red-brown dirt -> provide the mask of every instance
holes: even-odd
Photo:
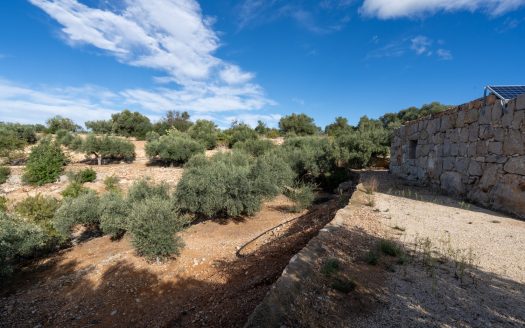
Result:
[[[0,301],[0,327],[32,327],[39,326],[68,327],[111,326],[126,327],[240,327],[261,300],[292,257],[334,216],[340,201],[335,199],[314,206],[307,212],[295,214],[285,210],[291,205],[285,197],[281,196],[264,205],[262,210],[256,216],[221,222],[206,221],[194,225],[181,234],[186,246],[178,258],[162,263],[149,263],[135,255],[127,237],[119,241],[112,241],[107,237],[95,238],[51,257],[26,266],[14,282],[4,288]],[[297,219],[267,233],[251,243],[236,255],[241,246],[267,230],[293,218]]]

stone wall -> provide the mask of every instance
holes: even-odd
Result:
[[[446,192],[469,200],[486,207],[490,207],[525,218],[525,94],[504,105],[493,96],[471,102],[435,115],[412,121],[395,131],[391,149],[391,158],[390,169],[392,173],[403,178],[439,187]]]

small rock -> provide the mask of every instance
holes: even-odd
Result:
[[[111,316],[113,316],[117,314],[117,310],[113,310],[111,313]]]

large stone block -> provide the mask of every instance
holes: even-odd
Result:
[[[468,172],[469,175],[472,176],[481,176],[483,173],[482,169],[482,165],[478,161],[471,159],[469,163]]]
[[[516,111],[520,111],[525,110],[525,94],[521,94],[523,95],[518,96],[516,100]]]
[[[509,129],[503,143],[503,153],[506,155],[520,155],[525,154],[525,146],[524,142],[525,142],[523,133],[519,130]]]
[[[461,128],[465,125],[465,120],[466,112],[463,110],[459,110],[457,114],[456,123],[456,127]]]
[[[485,156],[488,152],[488,142],[486,141],[478,141],[476,144],[476,156]]]
[[[480,180],[478,186],[483,192],[487,192],[496,184],[498,180],[498,176],[502,166],[498,164],[488,164],[486,167]]]
[[[469,126],[469,139],[467,139],[471,142],[474,142],[478,140],[479,134],[479,127],[477,123],[474,123]]]
[[[492,128],[492,129],[494,136],[494,140],[496,141],[500,141],[500,142],[504,141],[505,135],[505,129],[500,127],[496,127],[498,128]]]
[[[456,160],[455,164],[455,168],[457,171],[462,173],[466,175],[467,173],[469,168],[470,160],[469,158],[461,157],[457,157]]]
[[[490,124],[492,119],[492,106],[486,106],[480,109],[478,124]]]
[[[501,155],[503,152],[503,144],[500,142],[489,142],[488,145],[488,153],[490,154]]]
[[[512,123],[514,115],[514,106],[512,106],[512,102],[509,102],[505,108],[503,110],[503,114],[501,119],[501,123],[504,128],[508,128],[512,126]]]
[[[449,115],[445,115],[441,117],[441,120],[440,131],[444,132],[452,128],[453,126],[453,124]]]
[[[456,172],[446,172],[441,175],[441,188],[445,191],[452,194],[456,195],[460,195],[464,194],[465,191],[465,187],[462,181],[462,176],[460,173]]]
[[[477,109],[469,109],[466,113],[464,122],[467,124],[474,123],[472,122],[477,122],[479,117],[479,110]]]
[[[506,174],[497,184],[493,189],[490,195],[493,207],[507,212],[513,213],[521,217],[525,217],[525,178],[522,176],[510,174]]]
[[[517,111],[514,113],[513,120],[511,126],[511,128],[516,129],[520,129],[525,123],[525,111]]]
[[[504,171],[508,172],[509,173],[518,174],[524,176],[525,176],[525,156],[520,156],[516,157],[510,157],[504,166]],[[525,203],[525,199],[524,197],[524,201]]]
[[[453,157],[447,157],[443,158],[443,170],[446,171],[451,171],[455,169],[455,158]]]
[[[503,108],[500,101],[498,101],[493,105],[491,113],[492,123],[494,125],[501,124],[501,117],[503,113]]]
[[[488,125],[480,125],[479,128],[479,138],[483,140],[489,139],[494,137],[494,132],[492,126]]]

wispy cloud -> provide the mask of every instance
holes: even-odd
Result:
[[[394,0],[365,0],[359,11],[364,15],[375,17],[382,19],[391,19],[403,17],[419,17],[432,14],[439,12],[468,11],[482,11],[492,16],[497,16],[516,9],[525,5],[525,0]]]
[[[154,81],[167,84],[175,83],[176,87],[170,88],[132,89],[119,92],[127,102],[152,111],[161,111],[171,109],[191,109],[197,112],[241,110],[255,110],[274,103],[264,95],[263,87],[253,82],[254,74],[243,70],[237,65],[225,61],[213,55],[220,45],[220,40],[212,28],[212,18],[204,16],[198,3],[194,0],[144,0],[124,1],[122,6],[98,8],[90,7],[76,0],[29,0],[43,10],[61,25],[62,38],[72,46],[87,45],[97,48],[116,58],[119,62],[132,66],[154,69],[165,75],[154,77]]]
[[[269,23],[281,19],[287,18],[292,20],[301,27],[315,34],[326,34],[336,32],[344,28],[351,18],[344,9],[352,4],[354,0],[326,0],[309,4],[303,1],[291,0],[293,1],[271,0],[243,0],[237,7],[238,17],[239,15],[238,25],[240,29],[250,26],[255,26]],[[319,13],[328,13],[329,19],[323,21]]]
[[[437,46],[443,46],[443,41],[436,42],[432,39],[426,36],[420,35],[408,37],[392,41],[380,47],[369,52],[366,58],[369,59],[375,59],[393,57],[400,57],[407,54],[412,53],[418,56],[424,56],[431,57],[436,56],[444,60],[451,60],[453,57],[451,51],[441,47],[436,49]]]

